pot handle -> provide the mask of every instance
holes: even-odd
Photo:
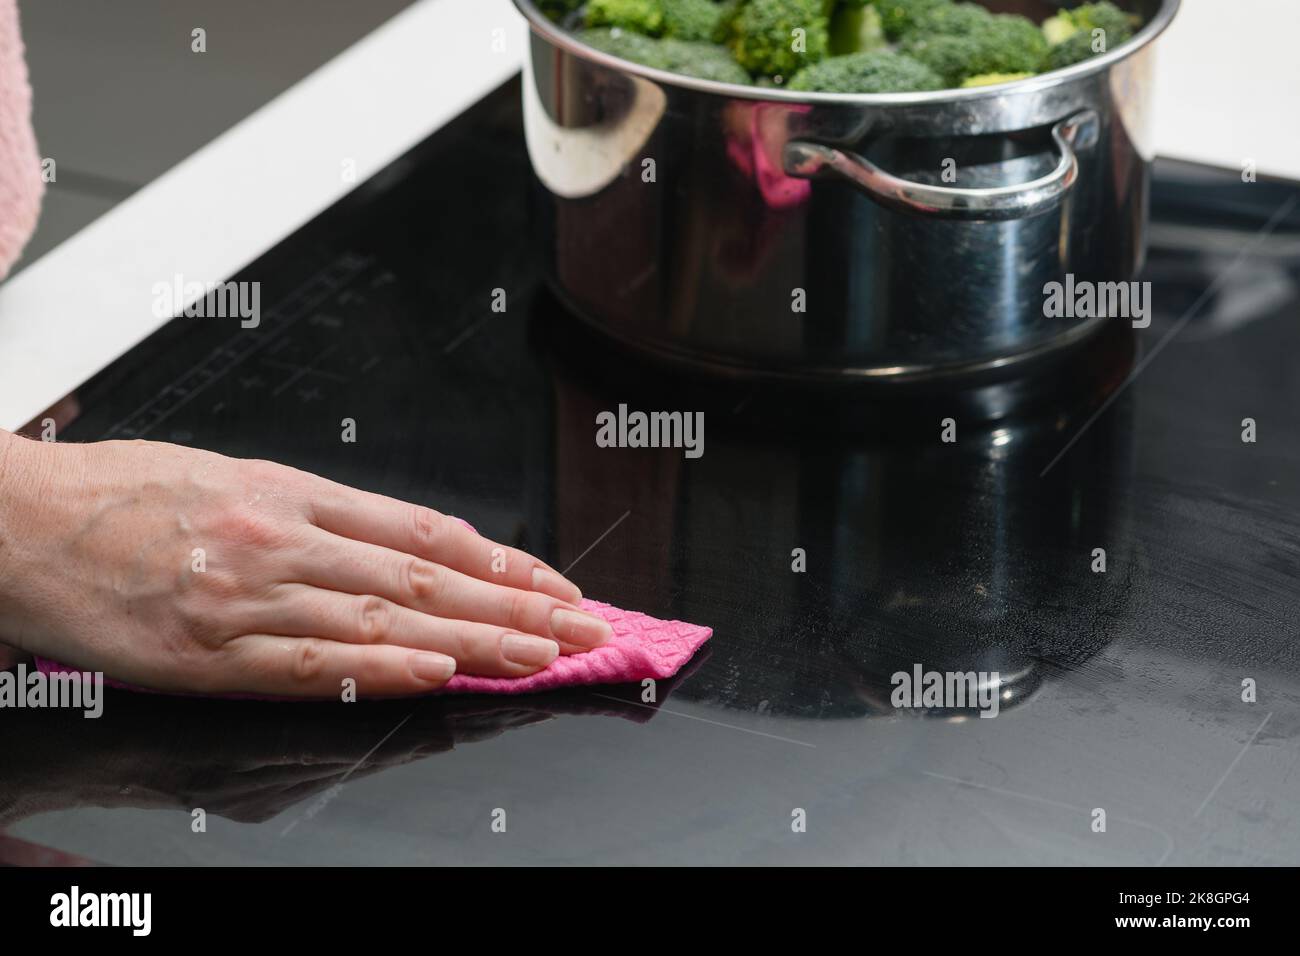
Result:
[[[787,175],[803,178],[836,175],[847,179],[873,200],[890,209],[928,218],[955,220],[999,221],[1027,218],[1051,211],[1059,205],[1077,180],[1079,164],[1075,151],[1092,145],[1097,137],[1098,118],[1094,111],[1086,110],[1058,122],[1052,127],[1052,136],[1061,157],[1055,169],[1043,177],[1026,183],[992,188],[958,188],[927,185],[896,177],[855,153],[816,143],[794,140],[786,144],[783,159]]]

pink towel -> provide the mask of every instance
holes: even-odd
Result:
[[[520,678],[503,678],[456,674],[438,693],[524,694],[580,685],[638,682],[648,678],[665,679],[675,674],[712,635],[712,629],[679,621],[663,621],[638,612],[623,610],[595,601],[583,600],[583,609],[603,617],[613,626],[613,636],[604,645],[583,653],[559,657],[539,673]],[[58,673],[76,670],[62,664],[38,657],[35,662],[42,673]],[[110,686],[132,690],[147,690],[109,679],[104,682]]]
[[[579,654],[559,657],[543,670],[525,678],[496,678],[456,674],[444,688],[442,692],[459,693],[517,694],[543,691],[566,686],[637,682],[649,678],[664,679],[675,674],[712,635],[712,629],[679,621],[662,621],[637,612],[622,610],[600,602],[584,599],[580,607],[604,618],[612,625],[613,635],[602,647]],[[463,518],[455,517],[459,523],[477,535],[477,529]]]
[[[559,657],[543,670],[524,678],[498,678],[456,674],[446,686],[443,692],[509,694],[528,693],[578,685],[638,682],[647,678],[664,679],[673,676],[712,635],[712,629],[676,620],[664,621],[633,611],[622,610],[600,602],[583,600],[580,607],[604,618],[613,626],[613,636],[604,645],[583,653]]]
[[[16,0],[0,0],[0,281],[5,277],[35,229],[44,188],[38,151],[31,123],[31,95],[20,33]]]

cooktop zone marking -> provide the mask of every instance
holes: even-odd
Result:
[[[623,522],[631,513],[630,509],[619,518],[585,550],[564,569],[560,574],[565,575],[591,551]]]
[[[215,382],[221,380],[255,354],[271,345],[285,340],[289,331],[305,315],[336,291],[348,283],[369,264],[369,259],[346,255],[314,275],[288,295],[277,307],[268,311],[265,325],[275,325],[274,331],[241,330],[131,414],[108,429],[102,437],[107,440],[119,434],[135,438],[143,437]]]
[[[472,322],[450,340],[441,352],[444,356],[449,355],[486,325],[492,318],[494,314],[504,315],[507,310],[503,307],[499,313],[494,310]],[[506,302],[515,297],[517,291],[513,288],[500,290],[504,295],[504,301]],[[476,313],[477,309],[466,308],[461,310],[460,316],[471,310]],[[494,293],[499,290],[494,289]]]
[[[443,356],[448,355],[466,341],[481,328],[486,324],[489,318],[485,316],[472,324],[461,332],[450,342],[443,348]]]
[[[1251,746],[1273,716],[1273,712],[1269,712],[1264,719],[1240,750],[1237,755],[1207,795],[1193,815],[1195,820],[1209,804],[1219,789]]]
[[[337,349],[337,345],[331,345],[322,351],[305,366],[286,365],[287,368],[293,369],[294,373],[282,382],[272,393],[272,397],[277,397],[307,374],[315,372],[315,367],[319,364]]]
[[[291,363],[264,358],[260,361],[262,365],[284,371],[309,373],[338,383],[346,383],[351,380],[346,376],[313,367],[318,362],[325,356],[321,355],[313,362],[311,367],[298,366]]]
[[[593,696],[624,704],[629,704],[642,707],[659,713],[663,713],[749,734],[813,749],[817,749],[815,744],[791,738],[743,727],[657,706],[604,694],[593,691]]]
[[[1011,797],[1086,815],[1090,812],[1088,808],[1048,798],[989,785],[970,780],[930,771],[921,771],[922,775],[973,789],[999,795]],[[1175,842],[1167,832],[1157,826],[1131,818],[1113,815],[1111,819],[1155,832],[1166,841],[1166,848],[1164,852],[1153,866],[1158,867],[1162,866],[1175,849]]]
[[[1297,204],[1297,196],[1293,195],[1282,203],[1250,243],[1243,247],[1235,259],[1215,276],[1213,280],[1169,330],[1135,366],[1126,378],[1108,396],[1040,473],[1039,477],[1043,478],[1077,442],[1088,429],[1132,383],[1163,349],[1199,312],[1202,307],[1244,260],[1253,254]]]

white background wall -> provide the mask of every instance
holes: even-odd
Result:
[[[1191,159],[1237,168],[1247,159],[1255,159],[1260,171],[1300,179],[1300,0],[1183,0],[1182,10],[1159,46],[1155,116],[1157,150],[1164,155]]]

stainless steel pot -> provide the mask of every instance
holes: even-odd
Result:
[[[573,313],[619,340],[668,358],[716,371],[779,378],[914,380],[989,373],[1069,348],[1112,319],[1047,317],[1043,285],[1072,273],[1076,281],[1128,282],[1143,264],[1147,223],[1152,44],[1176,13],[1180,0],[1128,0],[1119,4],[1143,16],[1145,26],[1132,41],[1066,70],[988,88],[891,95],[809,94],[696,80],[620,60],[587,47],[543,16],[529,0],[515,1],[532,26],[523,86],[526,137],[539,197],[537,222],[552,286]],[[1056,8],[1034,0],[988,2],[985,6],[1045,17]]]

